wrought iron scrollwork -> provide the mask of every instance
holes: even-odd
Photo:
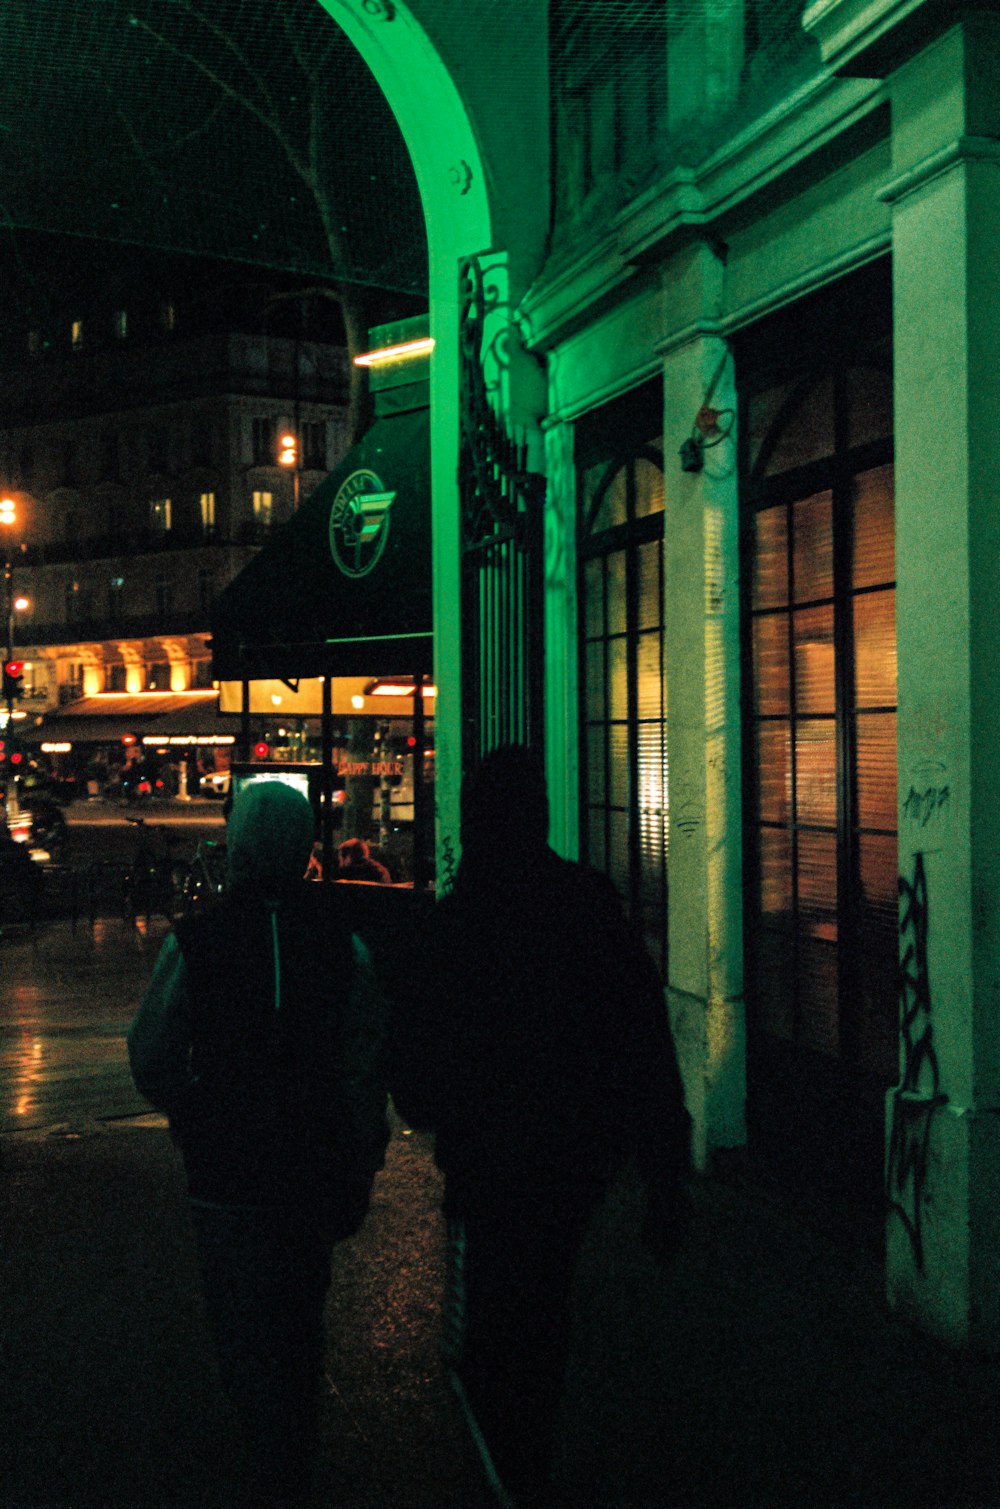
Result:
[[[540,510],[544,500],[545,478],[527,469],[527,444],[513,439],[491,401],[483,364],[487,314],[497,306],[498,292],[487,284],[479,258],[469,257],[461,266],[460,355],[460,446],[459,469],[463,550],[475,550],[490,541],[510,539],[522,545],[527,516]],[[496,337],[488,350],[500,366],[505,365],[502,334]]]

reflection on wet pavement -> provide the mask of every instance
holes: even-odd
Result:
[[[23,1130],[139,1114],[150,1109],[131,1085],[124,1035],[141,998],[167,926],[155,919],[130,928],[118,918],[98,919],[93,926],[60,922],[41,927],[33,934],[4,936],[0,944],[0,1131]]]

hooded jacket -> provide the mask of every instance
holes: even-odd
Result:
[[[167,1113],[184,1159],[190,1193],[197,1198],[243,1204],[299,1202],[317,1195],[339,1198],[363,1216],[374,1173],[382,1164],[387,1139],[383,1009],[364,945],[350,934],[335,888],[303,882],[315,831],[310,803],[289,785],[276,781],[250,784],[236,799],[227,831],[228,891],[211,910],[181,922],[166,941],[128,1040],[133,1077],[144,1096]]]

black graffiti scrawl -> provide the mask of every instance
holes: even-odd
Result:
[[[904,946],[899,966],[900,1024],[903,1057],[901,1082],[894,1095],[887,1168],[887,1193],[890,1208],[901,1218],[909,1237],[918,1269],[922,1270],[924,1261],[922,1219],[925,1202],[931,1128],[935,1112],[948,1101],[940,1086],[940,1072],[933,1041],[932,1004],[927,953],[929,930],[928,887],[923,853],[915,854],[912,882],[900,876],[899,887],[903,904],[900,925]]]

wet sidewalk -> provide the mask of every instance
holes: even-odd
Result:
[[[952,1356],[885,1316],[878,1267],[815,1216],[791,1213],[776,1193],[755,1184],[701,1181],[695,1190],[696,1216],[675,1263],[660,1271],[637,1245],[635,1195],[625,1183],[592,1230],[577,1284],[578,1328],[565,1406],[559,1472],[565,1503],[595,1506],[900,1506],[1000,1506],[997,1454],[997,1365]],[[241,1459],[206,1337],[178,1161],[163,1122],[121,1102],[114,1120],[85,1115],[0,1135],[0,1410],[0,1502],[10,1509],[142,1509],[146,1506],[236,1506],[243,1491]],[[438,1184],[427,1139],[397,1127],[368,1222],[335,1256],[330,1304],[321,1502],[367,1509],[478,1509],[489,1501],[436,1348],[444,1260]],[[56,955],[9,938],[0,945],[3,990],[37,991],[39,963]],[[92,959],[75,975],[67,940],[61,989],[104,988]],[[140,979],[135,939],[109,932],[120,975]]]

